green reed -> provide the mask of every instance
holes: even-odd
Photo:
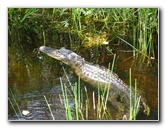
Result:
[[[141,99],[140,95],[138,98],[137,91],[137,81],[135,78],[135,85],[134,90],[133,90],[132,83],[132,79],[131,81],[132,77],[130,76],[132,76],[131,72],[131,68],[130,67],[129,74],[129,78],[130,92],[130,115],[129,119],[132,120],[136,120],[136,115],[137,115],[140,103],[140,97]],[[134,100],[132,99],[132,95],[133,91],[134,91]],[[133,100],[134,102],[133,104],[132,102]]]
[[[99,102],[98,102],[100,107],[99,108],[100,112],[99,110],[100,113],[99,114],[100,118],[99,116],[99,120],[101,117],[101,120],[104,116],[109,117],[111,120],[111,115],[107,113],[109,112],[105,111],[107,110],[107,104],[109,93],[111,90],[110,89],[110,85],[106,85],[104,89],[103,91],[102,89],[103,94],[101,94],[101,103],[100,105],[100,101]],[[111,69],[110,71],[110,62],[108,65],[108,72],[113,72],[114,65],[116,56],[116,54],[114,54],[114,56]],[[98,97],[98,101],[99,99],[100,100],[99,95],[100,95],[100,89],[101,91],[100,87],[100,83],[99,82],[98,89],[98,95],[99,93]],[[102,117],[100,116],[102,115],[100,115],[102,110],[103,109]],[[107,78],[108,80],[111,78]],[[98,77],[100,77],[99,75]]]
[[[58,42],[64,43],[69,41],[70,46],[78,47],[82,45],[82,42],[88,39],[95,39],[88,42],[86,42],[90,44],[87,46],[99,47],[97,43],[93,43],[103,38],[102,34],[106,33],[107,40],[111,43],[115,42],[119,37],[127,42],[134,47],[133,52],[133,56],[140,59],[140,62],[144,62],[146,60],[150,58],[155,58],[155,48],[158,43],[158,8],[39,8],[8,8],[8,22],[9,40],[12,40],[17,43],[22,45],[25,44],[30,44],[39,45],[38,42],[42,42],[45,46],[48,42],[55,42],[51,45],[58,45]],[[79,40],[76,44],[75,40]],[[63,40],[65,37],[65,42]],[[92,38],[95,37],[96,39]],[[66,36],[63,35],[66,34]]]
[[[21,117],[23,116],[21,110],[19,106],[13,93],[11,89],[9,87],[10,92],[12,99],[12,100],[11,99],[11,98],[8,98],[11,104],[13,109],[17,116],[18,118],[18,115],[16,111],[17,108],[17,110]],[[15,109],[14,104],[16,105],[16,107]],[[12,101],[13,99],[14,102],[13,104]]]
[[[72,120],[72,114],[71,109],[68,98],[67,88],[63,83],[61,78],[60,77],[60,82],[62,90],[63,97],[65,109],[66,111],[66,119],[68,120]]]
[[[75,111],[76,115],[76,120],[79,120],[79,103],[81,103],[77,101],[79,101],[78,98],[77,92],[78,93],[77,87],[77,83],[74,87],[74,97],[75,105],[75,109],[76,113]]]
[[[16,109],[15,109],[14,105],[10,99],[9,97],[8,99],[14,111],[16,116],[17,116],[18,119],[20,119],[18,114],[17,113]]]
[[[75,105],[75,110],[76,120],[88,120],[89,118],[89,111],[91,111],[90,102],[88,94],[89,93],[85,85],[83,90],[79,87],[81,86],[80,79],[81,78],[78,78],[78,82],[76,82],[74,87],[71,87],[71,88],[73,91],[74,97],[73,97]],[[100,119],[100,120],[106,117],[108,120],[110,116],[105,105],[106,105],[104,95],[103,96],[100,94],[100,90],[98,90],[98,100],[97,107],[94,108],[94,116],[96,112],[97,113],[97,117],[93,117],[96,119]],[[68,101],[68,97],[67,88],[63,83],[61,79],[60,80],[62,91],[63,96],[64,100],[64,103],[66,111],[66,118],[67,120],[71,120],[73,119],[72,117],[70,105]],[[71,83],[64,68],[63,69],[67,79],[71,86]],[[93,108],[96,103],[95,104],[95,100],[94,95],[93,97]],[[93,95],[95,94],[91,94]]]
[[[49,103],[48,102],[48,101],[45,95],[44,94],[44,98],[49,109],[52,119],[53,120],[55,120],[54,116]]]

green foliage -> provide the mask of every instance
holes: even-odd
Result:
[[[47,46],[49,42],[54,42],[53,45],[57,45],[56,42],[62,43],[67,42],[73,47],[77,47],[83,45],[86,47],[97,47],[101,45],[105,41],[109,42],[113,42],[118,39],[117,36],[118,36],[133,46],[133,56],[138,57],[138,52],[134,49],[137,49],[143,53],[140,58],[143,63],[146,58],[155,58],[155,49],[158,39],[158,8],[54,8],[50,9],[44,8],[36,9],[38,8],[8,8],[8,17],[9,43],[14,42],[23,45],[27,44],[31,44],[39,46],[43,44]],[[76,38],[79,40],[75,45],[74,41]],[[59,35],[60,32],[63,35]]]

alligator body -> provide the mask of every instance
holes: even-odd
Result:
[[[97,65],[94,65],[84,60],[85,59],[70,50],[64,48],[64,47],[60,49],[56,49],[44,46],[42,46],[38,49],[44,53],[51,57],[61,61],[66,64],[72,67],[77,75],[84,81],[88,83],[97,88],[100,84],[100,89],[103,90],[109,87],[108,99],[115,108],[117,108],[120,114],[120,117],[117,117],[117,119],[121,119],[124,117],[125,117],[129,118],[130,114],[130,107],[134,108],[134,99],[138,99],[141,97],[132,93],[135,91],[130,92],[130,90],[129,86],[122,81],[118,76],[118,75],[108,69],[105,68]],[[118,97],[121,97],[118,99],[123,99],[125,100],[117,101]],[[139,102],[137,105],[138,109],[140,107]],[[132,102],[132,105],[130,105],[130,104],[130,97]],[[143,103],[145,104],[144,100]]]

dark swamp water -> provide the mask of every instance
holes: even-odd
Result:
[[[65,120],[66,118],[65,113],[65,109],[62,98],[62,94],[59,77],[63,77],[64,73],[62,69],[62,65],[66,70],[73,71],[69,67],[56,60],[52,59],[41,53],[40,54],[35,50],[22,54],[14,54],[9,57],[9,85],[8,83],[9,91],[8,93],[10,102],[8,103],[8,107],[9,120],[52,120],[52,117],[45,99],[44,100],[44,96],[46,96],[49,104],[50,104],[55,120]],[[137,79],[138,88],[146,92],[148,103],[151,108],[151,113],[149,116],[141,115],[138,114],[138,119],[143,120],[158,120],[158,74],[157,69],[151,67],[147,67],[146,64],[139,69],[136,60],[131,59],[124,61],[130,57],[131,57],[131,53],[117,52],[117,54],[119,57],[116,62],[114,67],[114,71],[119,75],[119,77],[127,83],[129,83],[129,68],[132,68],[132,76],[133,80]],[[85,83],[81,80],[82,91],[85,85],[89,93],[89,97],[92,97],[92,93],[95,89]],[[73,113],[73,118],[75,117],[74,112],[75,112],[73,94],[69,93],[69,97],[70,103]],[[103,57],[99,57],[97,61],[103,65],[109,62],[111,57],[106,55],[105,61],[107,62],[103,62]],[[74,86],[74,83],[78,81],[78,77],[73,74],[69,74],[70,81]],[[28,116],[22,116],[17,108],[17,103],[22,113],[23,110],[27,110],[32,113]],[[88,119],[92,119],[92,120],[96,119],[93,112],[94,111],[92,106],[90,111]],[[63,83],[65,83],[67,80],[64,79]],[[16,113],[14,112],[13,107],[15,108]],[[10,53],[10,46],[9,51]]]
[[[70,81],[73,87],[77,81],[78,83],[78,78],[70,67],[40,52],[38,48],[46,43],[46,45],[58,49],[62,47],[65,47],[75,52],[81,56],[87,61],[96,64],[107,67],[109,63],[112,64],[114,54],[116,54],[114,65],[114,71],[125,83],[129,84],[129,70],[131,67],[132,73],[132,82],[134,85],[134,80],[137,79],[137,87],[141,90],[145,92],[148,104],[151,108],[151,112],[149,116],[147,116],[141,112],[137,114],[137,120],[159,120],[159,100],[158,55],[158,43],[156,43],[156,55],[155,60],[152,56],[151,60],[146,60],[142,63],[139,58],[135,59],[133,57],[133,52],[131,47],[121,41],[117,38],[115,38],[107,44],[89,48],[87,48],[82,45],[82,41],[77,34],[72,34],[65,31],[59,31],[55,26],[54,31],[46,29],[43,25],[51,29],[53,27],[47,23],[52,22],[48,19],[40,21],[41,15],[34,22],[35,18],[30,20],[24,24],[23,23],[13,31],[12,30],[13,25],[11,25],[9,19],[9,25],[12,29],[9,31],[8,54],[8,120],[56,120],[66,120],[66,113],[60,80],[62,77],[62,82],[67,85],[68,91],[68,98],[71,109],[72,120],[76,120],[75,109],[75,104],[70,84],[66,78],[63,69],[64,68],[68,75]],[[81,80],[80,83],[80,87],[83,97],[88,97],[89,99],[88,116],[86,116],[86,111],[83,111],[81,120],[97,120],[97,112],[93,109],[92,100],[93,102],[92,94],[95,90],[96,100],[97,103],[97,91],[90,85]],[[108,101],[107,108],[113,120],[115,111]],[[35,24],[41,26],[42,34],[38,33],[34,26]],[[31,24],[29,29],[22,28],[26,23]],[[109,117],[104,117],[100,120],[109,120]],[[29,115],[24,115],[25,110],[29,112]],[[81,108],[85,108],[85,100]],[[88,91],[87,95],[85,91],[85,86]]]

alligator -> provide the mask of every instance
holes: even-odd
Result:
[[[39,49],[40,51],[57,60],[59,60],[68,65],[74,70],[77,76],[78,76],[84,81],[88,83],[96,88],[100,87],[101,90],[108,90],[107,94],[108,100],[112,105],[113,107],[117,109],[119,114],[117,114],[116,119],[131,119],[131,107],[133,111],[135,108],[135,114],[137,114],[140,109],[141,106],[146,114],[147,115],[149,115],[150,111],[150,109],[146,102],[146,98],[142,98],[144,97],[139,93],[135,94],[133,89],[130,87],[119,78],[117,74],[110,70],[104,67],[87,62],[85,59],[74,52],[63,47],[60,49],[56,49],[44,46],[41,46]],[[136,98],[138,102],[136,104]]]

